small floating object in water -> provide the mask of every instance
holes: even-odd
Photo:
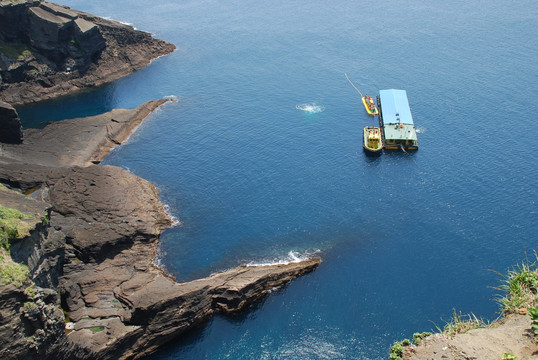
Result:
[[[305,104],[300,104],[296,105],[296,109],[304,111],[310,113],[316,113],[323,112],[325,108],[324,107],[320,105],[316,105],[315,103],[303,103]]]

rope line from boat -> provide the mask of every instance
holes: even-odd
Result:
[[[354,85],[352,81],[351,81],[346,73],[344,73],[348,81],[355,89],[361,96],[361,98],[364,97],[363,95],[358,88]]]

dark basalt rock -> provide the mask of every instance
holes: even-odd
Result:
[[[14,144],[18,144],[22,143],[23,135],[21,123],[18,115],[16,111],[10,104],[0,101],[0,142],[5,143]]]
[[[108,83],[143,67],[156,57],[169,53],[175,49],[174,45],[152,37],[151,35],[115,21],[108,20],[52,3],[29,0],[14,4],[10,1],[0,0],[0,99],[16,105],[39,101],[69,94],[76,91]]]
[[[110,148],[122,142],[137,124],[164,101],[151,101],[131,110],[116,110],[98,116],[61,121],[40,129],[26,132],[28,141],[20,145],[3,145],[0,157],[0,182],[31,194],[34,199],[0,188],[0,203],[34,215],[36,230],[28,237],[12,245],[11,258],[28,265],[34,286],[44,293],[38,306],[28,305],[26,311],[21,302],[31,302],[22,290],[14,293],[0,285],[0,313],[8,324],[0,329],[0,358],[53,359],[131,359],[140,358],[205,321],[217,312],[227,314],[242,311],[295,278],[314,270],[321,261],[316,259],[284,265],[252,267],[242,266],[195,281],[179,284],[154,265],[155,250],[160,232],[171,223],[159,200],[156,188],[145,180],[114,166],[96,166]],[[59,305],[68,314],[69,330],[63,331],[63,316],[57,310]],[[13,329],[24,336],[13,338]]]
[[[121,143],[148,114],[167,100],[149,101],[133,110],[119,109],[96,116],[57,122],[40,130],[30,129],[24,131],[24,142],[16,113],[10,105],[2,105],[10,121],[0,118],[1,134],[10,134],[8,140],[17,144],[0,144],[0,183],[24,193],[15,193],[0,185],[0,204],[33,214],[35,228],[27,236],[11,246],[11,258],[28,266],[31,276],[21,288],[0,283],[0,359],[136,359],[154,351],[160,346],[200,324],[216,313],[233,313],[243,310],[293,279],[314,270],[320,264],[320,258],[284,265],[249,267],[242,266],[195,281],[180,284],[154,265],[155,249],[161,231],[171,223],[158,197],[156,188],[148,182],[118,167],[96,166],[113,147]],[[0,1],[0,99],[16,105],[52,98],[109,82],[143,67],[152,59],[173,51],[174,46],[128,26],[54,4],[38,1]]]

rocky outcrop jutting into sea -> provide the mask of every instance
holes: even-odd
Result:
[[[155,248],[160,232],[171,223],[158,198],[157,191],[152,184],[118,167],[93,165],[102,159],[107,149],[121,142],[134,127],[155,108],[167,101],[150,101],[133,110],[116,110],[97,116],[58,122],[40,130],[26,130],[23,145],[3,145],[0,155],[0,182],[20,191],[32,194],[32,200],[19,193],[20,201],[6,200],[16,195],[6,189],[0,191],[0,204],[27,211],[21,204],[31,202],[40,210],[42,221],[36,223],[33,235],[13,244],[11,248],[11,257],[27,264],[34,284],[32,294],[22,288],[0,287],[0,311],[5,322],[0,328],[0,339],[5,342],[0,352],[2,358],[128,358],[139,358],[204,321],[217,312],[232,313],[246,308],[274,289],[282,286],[294,278],[315,269],[321,261],[317,259],[283,265],[249,267],[243,266],[199,280],[180,284],[154,266]],[[64,315],[59,307],[65,312],[68,320],[67,334],[64,330]],[[22,333],[23,337],[10,337],[15,332]],[[34,304],[29,311],[25,306],[26,302]]]
[[[0,205],[25,213],[24,226],[27,230],[7,247],[0,247],[0,359],[122,359],[139,358],[203,322],[215,313],[234,313],[247,308],[273,290],[283,286],[296,277],[312,271],[320,264],[320,258],[295,263],[254,267],[242,266],[198,280],[180,284],[154,265],[155,249],[160,233],[170,225],[170,220],[159,200],[157,190],[151,183],[118,167],[97,165],[112,148],[122,143],[144,118],[169,100],[148,101],[134,109],[116,109],[101,115],[55,122],[42,129],[22,129],[17,113],[11,105],[0,101]],[[172,52],[174,46],[128,26],[50,3],[38,1],[0,1],[0,99],[15,104],[23,104],[60,96],[115,80],[144,66],[153,58]],[[18,270],[17,281],[5,277]]]
[[[13,105],[20,105],[58,97],[111,82],[145,66],[154,58],[170,53],[175,49],[174,45],[153,37],[148,33],[136,30],[131,26],[47,2],[30,0],[22,1],[0,0],[0,99]]]

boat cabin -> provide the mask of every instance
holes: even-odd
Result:
[[[388,89],[386,90],[380,90],[378,97],[378,103],[380,111],[380,125],[383,130],[383,144],[385,149],[395,149],[414,150],[418,149],[418,142],[417,135],[410,109],[406,90]]]

